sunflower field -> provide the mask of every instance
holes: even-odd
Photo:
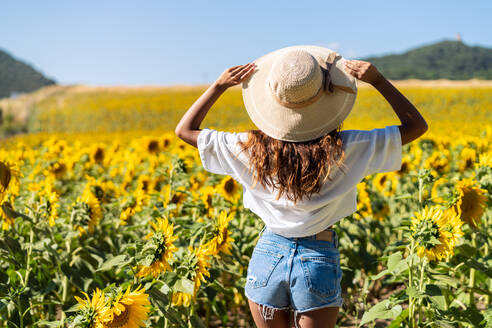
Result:
[[[248,264],[263,225],[261,219],[243,207],[241,186],[233,178],[204,172],[197,150],[175,137],[173,130],[181,116],[203,90],[177,90],[168,91],[86,92],[45,99],[36,105],[29,122],[31,133],[3,140],[0,154],[0,327],[255,327],[244,294]],[[344,305],[339,314],[338,327],[492,327],[492,244],[492,88],[420,88],[401,89],[421,112],[431,128],[422,137],[404,146],[401,171],[368,175],[358,186],[358,211],[335,224],[340,243]],[[399,123],[388,104],[374,90],[360,88],[356,106],[343,128],[369,129]],[[234,89],[227,92],[211,110],[201,126],[233,131],[254,128],[244,112],[240,91]]]

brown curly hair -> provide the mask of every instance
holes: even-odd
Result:
[[[341,125],[338,128],[325,135],[313,140],[301,142],[292,142],[275,139],[258,130],[248,130],[248,138],[245,142],[239,141],[241,152],[246,150],[249,158],[249,171],[254,170],[253,188],[259,180],[263,187],[272,186],[278,190],[277,201],[284,192],[287,198],[295,203],[305,196],[310,200],[313,193],[319,192],[326,179],[331,180],[329,176],[334,164],[341,168],[343,174],[345,152],[342,148],[342,141],[340,135]]]

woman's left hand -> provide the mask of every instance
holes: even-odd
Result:
[[[221,87],[225,89],[238,84],[241,83],[254,72],[257,65],[253,62],[246,64],[232,67],[225,70],[216,81],[217,86]]]

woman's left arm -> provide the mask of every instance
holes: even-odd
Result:
[[[201,123],[211,107],[221,95],[224,92],[230,87],[243,82],[254,70],[256,66],[253,62],[248,64],[231,67],[223,72],[220,76],[192,105],[183,116],[175,129],[175,133],[179,138],[197,148],[197,138],[201,130],[199,128]]]

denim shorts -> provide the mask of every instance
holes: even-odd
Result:
[[[273,317],[274,310],[293,309],[296,314],[326,307],[341,307],[343,303],[340,284],[342,276],[340,265],[340,255],[338,247],[338,237],[333,229],[333,236],[332,241],[318,240],[314,236],[288,238],[274,233],[266,226],[260,233],[260,237],[254,249],[248,266],[245,293],[246,297],[258,304],[262,305],[262,316],[265,320]]]

